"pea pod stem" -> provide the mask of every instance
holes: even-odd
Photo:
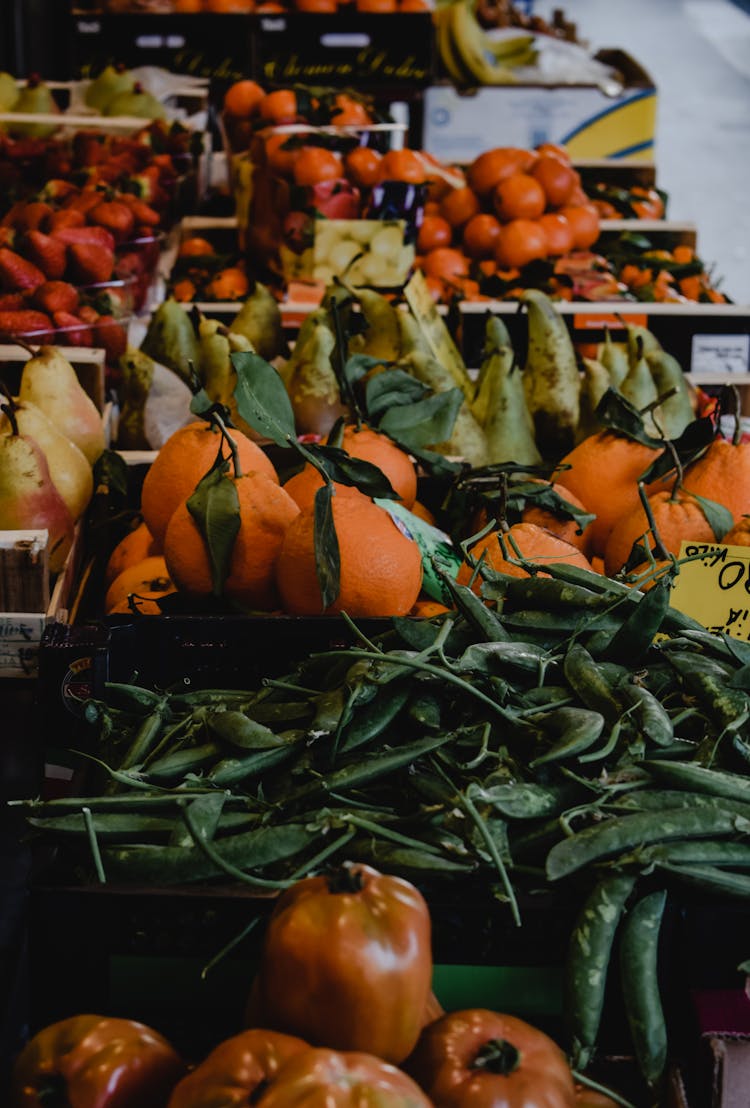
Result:
[[[483,728],[480,749],[477,755],[472,759],[463,765],[463,770],[471,770],[476,768],[487,758],[489,740],[491,733],[491,726],[488,721]]]
[[[350,826],[370,833],[375,836],[409,847],[440,856],[441,852],[438,848],[430,844],[423,843],[377,823],[349,813],[336,816]]]
[[[341,611],[341,615],[343,620],[355,636],[358,641],[366,648],[376,653],[384,653],[377,645],[368,638],[366,634],[362,631],[345,611]]]
[[[457,788],[435,758],[430,758],[431,763],[434,769],[450,787],[454,792],[457,802],[466,812],[472,820],[483,839],[499,874],[509,902],[513,919],[516,926],[520,927],[522,923],[517,900],[504,863],[500,855],[496,845],[484,821],[470,798]]]
[[[214,865],[229,876],[257,888],[281,890],[288,888],[293,882],[291,878],[285,881],[279,881],[254,877],[225,860],[200,833],[193,820],[189,804],[181,800],[179,804],[181,817],[195,845],[206,857]]]
[[[91,811],[89,807],[83,807],[82,812],[95,868],[98,880],[100,884],[106,884],[107,882]]]
[[[403,666],[424,672],[449,682],[461,688],[465,692],[489,707],[504,719],[508,719],[508,713],[494,700],[449,670],[438,667],[424,661],[418,656],[411,658],[404,656],[400,656],[391,660],[388,655],[380,654],[374,654],[368,651],[354,649],[349,651],[334,650],[327,652],[325,656],[334,657],[344,656],[348,657],[379,661],[385,661],[396,666]],[[314,655],[319,658],[325,655]]]

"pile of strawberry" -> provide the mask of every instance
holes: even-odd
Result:
[[[93,290],[87,297],[85,288],[144,273],[148,258],[137,245],[138,238],[153,241],[154,231],[162,221],[158,212],[133,194],[113,192],[96,187],[81,187],[60,179],[50,181],[35,198],[17,201],[0,221],[0,331],[13,335],[48,335],[54,330],[55,340],[70,345],[104,345],[109,357],[118,357],[124,347],[125,328],[95,308],[91,297],[104,290]],[[118,299],[113,305],[119,314],[133,306]]]

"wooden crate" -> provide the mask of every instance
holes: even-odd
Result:
[[[38,671],[39,644],[48,622],[68,622],[74,587],[80,569],[83,543],[81,521],[78,522],[72,546],[63,568],[51,585],[48,563],[48,533],[44,531],[0,531],[0,678],[36,678]],[[100,411],[106,427],[109,423],[109,412],[104,393],[104,372],[105,352],[100,348],[60,348],[75,370],[79,380]],[[25,348],[14,345],[0,345],[0,373],[12,392],[16,392],[23,365],[32,355]]]

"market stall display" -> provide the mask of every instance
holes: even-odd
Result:
[[[113,5],[74,13],[78,30],[93,15],[85,81],[0,78],[0,335],[15,345],[0,366],[0,675],[37,677],[46,777],[9,807],[39,865],[32,884],[30,1042],[17,1061],[13,1108],[66,1094],[87,1069],[124,1050],[134,1067],[117,1071],[134,1105],[196,1107],[222,1076],[236,1101],[344,1100],[353,1081],[372,1099],[465,1108],[476,1094],[504,1104],[528,1086],[544,1105],[694,1108],[707,1080],[694,1048],[701,986],[741,992],[747,954],[738,935],[747,912],[748,657],[741,596],[750,503],[745,421],[750,316],[701,252],[700,226],[673,222],[651,155],[655,90],[652,79],[619,50],[594,55],[562,11],[546,21],[509,3],[392,4],[316,12],[294,11],[191,5]],[[115,963],[125,947],[153,980],[160,958],[199,948],[206,973],[145,1005],[136,971],[125,1003]],[[697,621],[679,578],[726,559],[735,574],[726,606]],[[212,85],[130,70],[136,43],[187,70],[202,27]],[[696,921],[710,906],[726,942],[694,970]],[[475,116],[489,94],[492,125],[476,145],[445,96]],[[567,111],[567,118],[528,131],[530,100]],[[218,966],[227,976],[223,1012],[209,1000],[204,978]],[[58,897],[60,935],[40,944],[41,920]],[[470,984],[512,970],[493,1002]],[[548,974],[535,1017],[529,966]],[[59,954],[91,944],[77,977]],[[189,906],[179,945],[168,937],[179,902]],[[127,941],[101,918],[114,895]],[[220,65],[218,23],[237,47]]]

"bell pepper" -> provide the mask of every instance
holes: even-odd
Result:
[[[225,1108],[236,1105],[243,1106],[253,1103],[266,1083],[275,1077],[280,1068],[293,1056],[309,1048],[307,1043],[298,1038],[271,1031],[253,1029],[242,1033],[221,1043],[189,1074],[176,1085],[168,1103],[168,1108],[210,1108],[220,1103]]]
[[[576,1108],[576,1094],[572,1074],[562,1050],[547,1035],[518,1018],[483,1009],[468,1009],[447,1014],[425,1028],[413,1053],[404,1065],[437,1108]]]
[[[256,1108],[322,1108],[431,1108],[430,1103],[416,1083],[398,1068],[370,1054],[359,1052],[338,1052],[322,1048],[311,1048],[298,1054],[283,1067],[256,1104]]]
[[[133,1108],[162,1108],[172,1088],[185,1072],[186,1066],[167,1040],[149,1027],[131,1020],[90,1015],[79,1015],[52,1024],[35,1035],[22,1050],[14,1067],[11,1085],[10,1108]]]
[[[258,972],[253,986],[248,1013],[251,1023],[299,1036],[316,1045],[339,1050],[364,1050],[398,1065],[414,1047],[428,1011],[432,969],[430,916],[425,900],[415,887],[403,879],[382,874],[367,865],[346,864],[331,876],[315,876],[299,881],[280,896],[269,918]]]

